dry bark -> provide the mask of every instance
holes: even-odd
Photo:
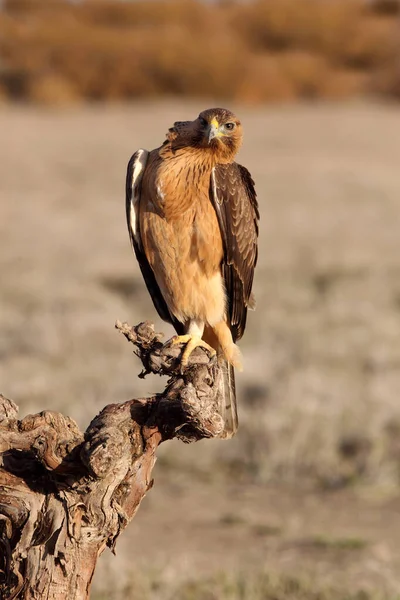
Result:
[[[145,399],[135,399],[119,404],[109,404],[92,421],[84,434],[72,419],[49,410],[18,420],[18,408],[13,402],[0,395],[0,599],[87,599],[97,560],[107,545],[113,550],[119,535],[134,516],[143,498],[152,485],[151,477],[157,447],[161,442],[176,437],[186,442],[218,436],[223,429],[223,422],[217,410],[218,402],[217,394],[220,372],[215,358],[211,359],[204,350],[196,348],[183,375],[179,367],[180,346],[163,346],[160,335],[155,333],[153,325],[147,322],[134,327],[117,322],[116,326],[136,348],[144,367],[141,376],[151,373],[170,376],[164,393]]]

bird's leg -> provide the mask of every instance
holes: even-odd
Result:
[[[233,342],[231,331],[229,325],[224,321],[222,321],[213,325],[213,331],[220,345],[225,359],[234,367],[239,371],[243,370],[241,353],[239,347]]]
[[[211,357],[216,355],[216,350],[213,348],[202,339],[204,328],[204,323],[199,322],[192,320],[194,321],[190,321],[187,334],[183,335],[173,336],[171,343],[174,345],[185,343],[186,345],[181,358],[181,370],[187,366],[191,354],[197,347],[201,347],[205,349],[210,353]]]

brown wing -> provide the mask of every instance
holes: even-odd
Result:
[[[170,314],[169,310],[155,278],[155,276],[143,250],[139,226],[139,214],[141,187],[142,177],[145,170],[149,152],[140,148],[131,158],[128,164],[126,180],[126,212],[127,222],[131,243],[137,259],[145,282],[155,307],[161,319],[172,324],[179,335],[184,333],[183,325]]]
[[[210,188],[210,196],[216,211],[224,245],[224,257],[222,265],[222,271],[226,288],[228,303],[228,312],[234,342],[241,338],[245,329],[248,308],[254,308],[254,299],[251,292],[258,251],[257,245],[259,213],[254,183],[248,170],[244,167],[235,163],[224,165],[218,165],[213,169]]]

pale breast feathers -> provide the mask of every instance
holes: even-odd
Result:
[[[141,237],[140,224],[140,209],[142,185],[144,172],[147,167],[149,155],[147,150],[139,149],[131,158],[128,164],[126,180],[126,212],[127,222],[131,243],[137,259],[144,279],[152,299],[154,306],[162,319],[172,324],[178,333],[183,333],[183,329],[182,324],[171,315],[167,305],[158,285],[153,271],[149,263],[144,250]]]

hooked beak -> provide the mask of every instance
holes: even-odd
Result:
[[[209,143],[215,138],[220,136],[219,128],[219,124],[215,118],[213,118],[210,124],[208,137],[208,141]]]

